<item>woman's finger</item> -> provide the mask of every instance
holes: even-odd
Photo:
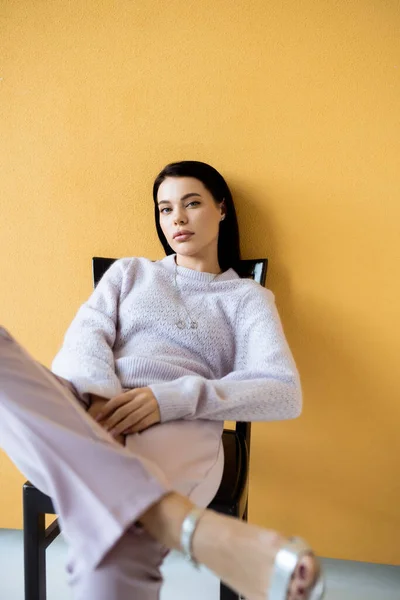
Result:
[[[128,402],[130,398],[125,398],[122,396],[116,396],[105,403],[101,410],[101,412],[97,415],[96,419],[97,421],[104,420],[118,408]]]
[[[131,406],[131,403],[127,403],[122,406],[116,410],[105,420],[100,424],[104,429],[109,430],[113,428],[126,418],[126,417],[138,409],[140,407]]]
[[[114,435],[124,434],[133,427],[137,423],[141,421],[149,416],[149,411],[148,407],[143,406],[145,407],[141,407],[133,413],[130,413],[114,427],[110,431],[111,435],[116,436]]]
[[[115,411],[122,406],[135,400],[136,398],[136,394],[134,394],[135,390],[131,390],[123,394],[115,397],[109,400],[104,406],[101,411],[97,416],[96,420],[99,421],[104,420]]]

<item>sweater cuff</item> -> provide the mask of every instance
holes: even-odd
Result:
[[[182,419],[191,414],[190,406],[188,400],[182,392],[182,383],[176,380],[175,381],[156,383],[148,386],[152,391],[159,405],[161,420],[163,422]]]

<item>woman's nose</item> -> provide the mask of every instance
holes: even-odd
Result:
[[[180,214],[177,214],[174,219],[176,224],[181,224],[185,222],[185,218],[184,215]]]

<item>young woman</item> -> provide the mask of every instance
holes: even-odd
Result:
[[[52,497],[70,553],[66,571],[76,600],[158,600],[162,582],[159,567],[168,549],[179,549],[195,564],[202,563],[214,571],[223,581],[250,600],[303,600],[323,597],[322,575],[316,557],[302,540],[286,540],[278,534],[205,509],[219,488],[223,470],[223,449],[221,441],[224,420],[265,421],[295,418],[301,413],[301,391],[298,373],[283,331],[272,293],[252,280],[239,278],[239,234],[232,196],[223,177],[209,165],[191,160],[165,166],[155,181],[153,190],[156,228],[167,257],[155,262],[142,258],[120,258],[109,268],[88,300],[80,308],[49,371],[33,359],[3,327],[0,331],[0,444],[33,485]]]

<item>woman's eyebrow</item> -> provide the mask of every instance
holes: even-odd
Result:
[[[182,202],[186,200],[191,197],[201,197],[201,195],[197,193],[188,193],[183,196],[180,201]],[[164,203],[170,203],[170,201],[168,200],[160,200],[162,201],[158,202],[158,205],[160,205]]]

